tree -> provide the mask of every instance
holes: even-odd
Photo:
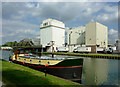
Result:
[[[7,42],[1,46],[6,46],[11,47],[15,45],[16,43],[17,45],[17,41],[13,41],[15,42]]]

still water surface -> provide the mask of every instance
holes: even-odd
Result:
[[[120,62],[120,60],[109,59],[105,59],[91,58],[81,57],[84,59],[83,66],[82,79],[81,83],[85,85],[101,85],[99,86],[108,85],[118,85],[120,82],[120,75],[119,75],[120,73],[118,73],[120,69],[117,68],[119,68],[118,65]],[[8,61],[9,60],[9,56],[13,53],[9,51],[2,51],[2,59],[4,59]],[[55,57],[70,57],[79,58],[75,56],[67,56],[59,55],[55,55]],[[46,55],[49,56],[51,55]]]

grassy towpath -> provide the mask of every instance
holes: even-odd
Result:
[[[54,86],[59,87],[67,87],[65,86],[72,87],[83,87],[82,85],[75,83],[71,81],[65,80],[61,78],[56,77],[48,74],[45,78],[45,74],[42,72],[26,67],[18,64],[10,63],[7,61],[0,60],[0,63],[2,63],[2,79],[3,83],[4,83],[9,87],[9,86],[13,87],[17,87],[19,86],[21,87],[26,86],[28,85],[33,87],[37,86],[41,87],[48,86],[46,87],[50,86],[49,87],[53,86],[54,87]]]

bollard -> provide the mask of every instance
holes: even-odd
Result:
[[[48,64],[45,65],[45,71],[44,69],[45,73],[45,78],[47,76],[47,72]]]
[[[45,74],[45,78],[47,76],[46,69],[44,70]]]

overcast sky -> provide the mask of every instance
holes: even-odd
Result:
[[[118,3],[116,2],[93,2],[28,2],[2,2],[2,35],[0,35],[1,38],[2,36],[2,43],[4,43],[10,41],[19,41],[25,38],[30,38],[39,37],[40,35],[40,25],[44,19],[51,18],[64,22],[66,27],[70,27],[68,28],[75,27],[84,26],[89,22],[94,20],[95,22],[99,22],[107,26],[108,28],[108,32],[109,40],[111,41],[115,41],[118,37]]]

